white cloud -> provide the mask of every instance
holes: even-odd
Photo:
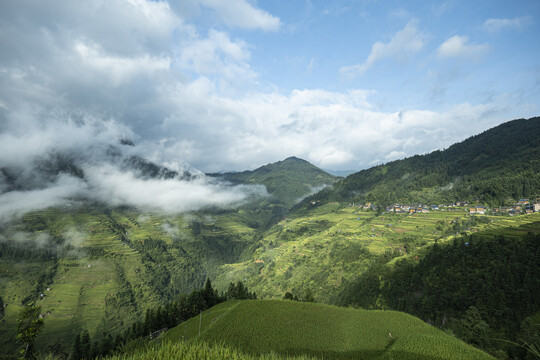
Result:
[[[385,156],[385,160],[387,161],[391,161],[401,159],[407,156],[407,155],[408,154],[403,151],[392,151],[387,155]]]
[[[492,18],[485,21],[483,25],[483,29],[491,33],[495,33],[500,31],[506,28],[511,29],[519,29],[532,23],[532,17],[528,16],[518,17],[511,19],[500,19]]]
[[[468,36],[463,36],[455,35],[442,43],[437,50],[437,56],[441,58],[464,58],[477,60],[483,56],[490,48],[488,44],[470,44]]]
[[[163,131],[170,134],[177,133],[188,127],[194,129],[190,133],[209,141],[190,143],[186,150],[186,156],[192,156],[188,161],[200,164],[208,171],[243,170],[295,155],[327,168],[362,168],[368,166],[371,159],[384,159],[390,154],[402,156],[425,152],[429,150],[448,146],[454,142],[497,123],[471,123],[471,119],[480,119],[486,115],[501,112],[501,104],[491,103],[482,106],[463,104],[442,112],[411,110],[390,113],[379,110],[368,101],[372,91],[357,90],[344,93],[321,90],[294,90],[288,94],[272,93],[251,93],[237,99],[222,96],[208,88],[207,92],[183,91],[168,93],[182,112],[171,116],[162,123]],[[167,142],[160,154],[179,154],[175,142]],[[194,124],[190,119],[197,119],[199,125]],[[169,146],[175,151],[166,151]]]
[[[245,200],[248,195],[261,196],[267,196],[265,187],[244,186],[228,187],[203,176],[189,181],[180,181],[176,179],[140,179],[132,172],[121,171],[112,166],[100,166],[86,169],[87,178],[94,196],[107,204],[116,205],[130,205],[146,210],[170,213],[178,213],[197,210],[207,207],[214,206],[225,207],[238,204]]]
[[[404,28],[396,33],[388,43],[378,42],[374,43],[368,57],[364,63],[355,65],[342,67],[340,73],[348,77],[361,76],[378,61],[385,58],[400,57],[407,56],[417,52],[422,49],[425,43],[425,37],[417,28],[418,20],[411,20]]]
[[[179,58],[179,65],[183,68],[193,71],[197,74],[207,76],[218,75],[229,80],[237,80],[242,79],[249,80],[253,79],[257,76],[249,67],[248,61],[250,57],[250,53],[247,48],[247,44],[241,41],[231,41],[227,34],[216,30],[210,30],[207,39],[200,39],[196,38],[190,41],[182,48]]]
[[[62,204],[72,198],[92,196],[110,204],[124,204],[176,212],[210,206],[228,206],[263,191],[259,188],[235,188],[213,182],[202,176],[193,181],[142,179],[120,163],[131,155],[143,156],[176,169],[190,168],[188,162],[206,171],[243,170],[296,155],[321,166],[337,169],[365,168],[375,159],[382,161],[444,147],[501,122],[504,102],[498,98],[484,104],[458,104],[439,111],[418,110],[392,111],[378,108],[371,100],[374,90],[329,91],[324,89],[298,89],[286,92],[277,90],[269,83],[263,91],[251,66],[250,44],[231,36],[225,31],[211,30],[201,35],[171,10],[167,2],[139,0],[89,2],[38,2],[12,1],[0,15],[0,92],[0,169],[10,168],[11,174],[0,173],[0,221],[33,209]],[[412,54],[423,48],[425,39],[413,20],[388,41],[375,43],[365,63],[344,70],[345,74],[359,75],[382,60]],[[224,17],[228,10],[223,7],[255,9],[254,24],[242,26],[242,12],[230,18],[231,25],[274,30],[279,21],[244,1],[228,2],[205,2],[202,11],[213,5]],[[73,163],[85,174],[84,180],[65,173],[51,174],[46,167],[36,170],[36,164],[47,164],[60,154]],[[478,54],[477,46],[458,36],[454,49],[447,43],[446,54]],[[124,137],[134,140],[137,146],[119,149],[118,140]],[[21,182],[15,185],[7,178],[14,174]],[[247,87],[233,88],[237,82],[249,83]]]
[[[81,42],[77,42],[74,47],[75,51],[79,55],[82,62],[96,71],[104,74],[111,79],[112,83],[117,86],[126,82],[141,74],[150,75],[156,71],[165,70],[169,69],[171,62],[170,58],[166,57],[161,58],[149,56],[148,54],[138,57],[124,57],[105,55],[98,45],[88,45]]]
[[[53,206],[62,205],[70,198],[79,196],[83,190],[80,180],[65,175],[60,177],[52,184],[42,184],[49,185],[47,188],[24,191],[11,191],[0,194],[0,220],[0,224],[21,216],[25,213],[34,210],[41,210]]]
[[[256,8],[244,0],[230,0],[226,1],[218,0],[199,0],[202,5],[211,8],[217,12],[221,18],[223,22],[232,27],[238,27],[248,29],[261,29],[267,31],[275,31],[279,29],[281,25],[280,19],[261,9]]]

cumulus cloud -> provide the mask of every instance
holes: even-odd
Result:
[[[440,58],[463,58],[477,60],[487,53],[489,49],[489,44],[470,44],[468,36],[463,36],[455,35],[442,43],[437,50],[437,56]]]
[[[439,111],[415,110],[400,111],[379,109],[370,99],[376,93],[369,89],[355,89],[340,92],[316,89],[277,90],[274,86],[258,85],[259,74],[250,66],[252,46],[244,40],[233,37],[219,26],[202,32],[187,20],[186,9],[177,9],[179,3],[149,0],[72,2],[67,1],[35,2],[6,0],[0,12],[0,197],[0,221],[6,221],[27,211],[62,204],[73,199],[97,199],[109,205],[123,204],[156,211],[181,212],[212,206],[230,206],[266,193],[261,187],[233,187],[208,178],[191,166],[210,172],[250,169],[294,155],[329,169],[361,169],[375,163],[447,146],[497,123],[504,102],[498,99],[482,104],[458,104]],[[216,12],[226,25],[251,29],[278,30],[280,25],[279,19],[243,0],[228,2],[194,0],[189,3],[203,12]],[[343,70],[345,74],[359,75],[383,59],[410,55],[423,48],[425,41],[416,21],[411,21],[388,41],[375,43],[365,63]],[[145,176],[128,161],[133,158],[150,160],[178,172],[178,177]],[[121,146],[119,139],[131,139],[137,146]],[[462,49],[476,46],[458,38]],[[184,170],[196,175],[189,178],[180,176]]]
[[[208,76],[219,75],[228,80],[237,80],[240,78],[253,79],[257,76],[249,67],[248,61],[250,56],[246,43],[242,41],[232,41],[226,33],[214,30],[210,30],[207,38],[201,39],[195,38],[184,46],[179,57],[179,65],[186,69],[188,69],[199,75]]]
[[[486,20],[483,25],[483,29],[488,32],[493,33],[499,32],[504,29],[519,29],[529,25],[532,23],[532,16],[525,16],[523,17],[518,17],[510,19],[505,18],[503,19],[491,18]]]
[[[93,44],[89,45],[82,42],[77,42],[74,47],[76,52],[80,57],[81,61],[94,71],[107,74],[111,78],[114,85],[119,85],[139,74],[149,75],[156,71],[163,70],[167,70],[171,64],[171,59],[167,57],[162,58],[152,57],[147,54],[139,57],[127,57],[111,56],[103,53],[99,46]]]
[[[401,57],[410,55],[417,52],[422,49],[425,43],[425,36],[417,29],[418,21],[416,20],[410,20],[403,29],[394,34],[389,43],[377,42],[372,46],[371,51],[367,59],[363,63],[355,65],[342,67],[340,71],[341,74],[348,77],[362,76],[365,72],[377,62],[385,58]]]
[[[16,227],[7,226],[0,236],[0,242],[5,242],[28,251],[46,251],[53,254],[61,254],[65,256],[71,256],[82,257],[87,255],[82,246],[87,238],[86,234],[71,226],[66,228],[61,236],[54,236],[45,231],[39,231],[29,232],[16,230]]]
[[[180,235],[180,231],[178,227],[166,222],[167,223],[163,223],[161,227],[162,231],[166,233],[171,239],[177,239]]]
[[[281,25],[280,19],[261,9],[255,7],[244,0],[230,0],[225,2],[220,0],[199,0],[201,5],[211,8],[217,12],[222,20],[228,25],[232,27],[238,27],[248,29],[261,29],[267,31],[275,31],[279,29]]]
[[[65,245],[70,245],[74,247],[78,247],[82,246],[87,239],[88,237],[87,233],[82,232],[80,231],[76,228],[71,226],[64,232],[63,237],[65,241],[64,242]]]

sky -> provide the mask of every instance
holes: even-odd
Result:
[[[178,0],[163,1],[133,0],[46,1],[2,0],[0,8],[0,168],[13,167],[29,178],[37,160],[54,153],[70,154],[85,163],[84,170],[96,180],[88,190],[99,186],[103,174],[113,177],[101,196],[111,193],[115,181],[134,177],[115,168],[107,149],[124,137],[137,145],[128,151],[176,169],[197,169],[202,172],[239,171],[254,168],[292,156],[300,157],[322,168],[336,170],[358,170],[405,157],[444,148],[507,121],[540,115],[540,1],[499,1],[386,1],[366,0],[332,1]],[[54,178],[38,190],[51,192],[55,187],[76,189],[51,198],[56,199],[82,189],[74,178]],[[0,201],[11,192],[0,174]],[[238,197],[214,184],[217,198]],[[98,163],[107,157],[107,166]]]

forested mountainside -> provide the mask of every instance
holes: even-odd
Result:
[[[321,189],[334,183],[338,178],[324,171],[304,160],[294,157],[290,157],[285,160],[263,166],[251,171],[238,172],[234,173],[210,174],[212,176],[220,177],[234,184],[261,184],[266,186],[267,191],[271,194],[273,198],[289,207],[295,204],[308,195],[321,190]]]
[[[503,204],[508,198],[517,199],[537,194],[540,186],[540,116],[529,119],[521,119],[508,122],[453,145],[447,149],[424,155],[419,155],[381,165],[353,174],[305,200],[301,206],[307,207],[313,201],[327,202],[332,201],[370,202],[385,205],[396,203],[437,203],[450,201],[479,199],[490,204]]]

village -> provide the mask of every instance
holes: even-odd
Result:
[[[406,205],[397,203],[385,207],[385,212],[406,213],[410,214],[419,213],[429,213],[433,211],[467,211],[471,214],[483,215],[489,213],[493,215],[500,214],[516,215],[523,214],[531,214],[536,212],[540,212],[540,198],[536,198],[535,201],[531,201],[527,198],[523,198],[511,205],[490,208],[480,204],[480,200],[476,200],[474,204],[464,201],[453,202],[450,204],[430,205],[422,204],[410,204]],[[349,205],[365,211],[378,211],[378,206],[369,202],[362,204],[357,204],[353,203]]]

